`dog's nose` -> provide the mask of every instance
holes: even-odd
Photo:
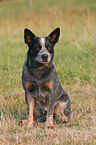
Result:
[[[47,54],[42,54],[41,57],[43,60],[47,60],[48,56]]]

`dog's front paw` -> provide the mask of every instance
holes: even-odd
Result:
[[[54,127],[53,125],[46,125],[46,128],[51,129],[55,128]]]
[[[45,127],[48,128],[53,129],[54,127],[52,122],[46,122]]]
[[[53,116],[49,116],[47,119],[46,124],[45,122],[45,127],[48,128],[54,129],[52,128],[54,128],[53,125]]]
[[[33,123],[32,122],[28,122],[27,127],[28,128],[33,128]]]

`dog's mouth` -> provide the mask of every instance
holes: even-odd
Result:
[[[40,61],[36,60],[36,63],[42,65],[43,65],[47,63],[49,62],[46,60]]]
[[[44,59],[40,62],[43,64],[44,64],[48,63],[48,59]]]

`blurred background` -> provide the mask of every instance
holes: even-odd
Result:
[[[61,31],[60,38],[57,48],[55,52],[56,53],[55,62],[58,65],[57,70],[63,82],[64,81],[69,81],[70,77],[72,79],[76,78],[74,82],[78,79],[88,81],[86,82],[94,83],[94,79],[95,77],[94,73],[96,70],[94,67],[92,69],[90,68],[96,64],[92,62],[96,61],[96,1],[94,0],[0,0],[0,54],[1,70],[6,72],[7,70],[16,71],[22,71],[21,67],[26,57],[27,48],[24,44],[23,32],[25,27],[30,29],[38,36],[47,36],[51,31],[57,27],[60,27]],[[65,70],[64,72],[63,67]],[[14,68],[15,65],[15,70]]]

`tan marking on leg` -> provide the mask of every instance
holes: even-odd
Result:
[[[64,115],[63,114],[62,121],[63,119],[66,123],[68,121],[68,117]]]
[[[28,89],[29,86],[35,85],[35,83],[30,82],[26,82],[26,88]]]
[[[58,119],[58,122],[62,122],[62,124],[65,120],[67,123],[68,119],[66,115],[64,115],[64,109],[66,109],[66,102],[61,102],[59,103],[54,107],[54,111],[56,118],[57,121]]]
[[[47,103],[47,118],[46,123],[45,123],[47,128],[53,128],[53,113],[50,115],[48,115],[48,111],[49,105]]]
[[[54,112],[55,114],[59,114],[60,112],[60,108],[59,104],[56,104],[54,108]]]
[[[34,98],[32,98],[29,103],[29,109],[28,122],[28,128],[33,127],[33,116],[34,104]]]

